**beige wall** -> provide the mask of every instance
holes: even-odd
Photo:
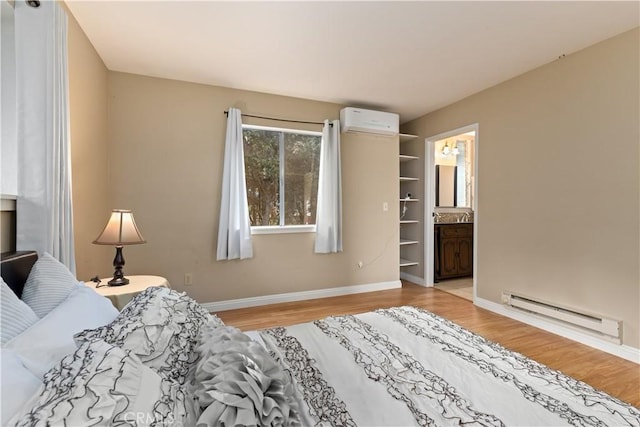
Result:
[[[72,170],[72,184],[74,211],[74,224],[77,276],[81,279],[87,280],[98,273],[102,277],[112,274],[111,262],[105,263],[103,257],[113,257],[113,248],[90,244],[103,229],[110,212],[108,177],[107,82],[108,71],[102,61],[78,24],[67,8],[68,22],[68,56]]]
[[[640,322],[640,221],[639,148],[640,144],[639,71],[639,30],[635,29],[527,73],[416,120],[403,127],[404,131],[419,134],[424,156],[424,138],[477,122],[479,126],[478,155],[478,226],[477,289],[479,297],[499,303],[502,290],[511,290],[561,304],[584,309],[624,320],[624,344],[640,348],[639,328]]]
[[[147,244],[125,247],[126,274],[155,274],[167,277],[173,288],[185,291],[202,303],[240,298],[398,280],[398,209],[381,210],[384,201],[393,207],[398,199],[398,139],[343,134],[342,145],[344,253],[318,256],[313,253],[314,234],[254,235],[254,258],[250,260],[215,262],[215,253],[226,121],[223,111],[233,106],[249,113],[314,121],[339,117],[339,105],[114,72],[109,72],[109,99],[108,103],[109,131],[109,188],[114,191],[114,208],[132,209]],[[183,277],[186,272],[193,274],[193,286],[182,287]],[[260,122],[248,119],[246,123],[283,126],[276,122]],[[357,264],[361,259],[366,267],[358,269]],[[110,263],[110,258],[104,258],[101,263]]]

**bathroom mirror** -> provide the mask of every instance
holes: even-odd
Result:
[[[436,165],[436,172],[435,176],[436,186],[436,206],[441,207],[457,207],[457,166]]]
[[[435,207],[472,208],[473,204],[472,198],[473,192],[473,152],[474,134],[461,134],[453,137],[441,140],[435,142]]]

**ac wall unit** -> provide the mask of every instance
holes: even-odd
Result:
[[[392,136],[398,135],[399,131],[399,115],[394,113],[383,112],[358,108],[348,107],[341,110],[340,114],[341,132],[349,132],[373,134]]]

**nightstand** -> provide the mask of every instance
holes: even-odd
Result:
[[[96,284],[92,282],[85,282],[87,286],[91,287],[99,294],[108,298],[119,311],[134,297],[149,287],[156,286],[170,288],[169,282],[164,277],[144,275],[129,275],[125,276],[131,281],[128,285],[118,286],[102,286],[96,288]],[[102,283],[106,283],[109,279],[103,279]]]

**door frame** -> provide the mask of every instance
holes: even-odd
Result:
[[[479,124],[475,123],[425,138],[425,181],[424,236],[425,247],[424,254],[425,276],[424,278],[426,287],[434,287],[434,237],[435,187],[433,184],[435,181],[435,142],[447,138],[460,134],[475,131],[474,152],[474,171],[473,175],[474,185],[474,189],[472,209],[474,214],[473,249],[473,297],[475,302],[477,295],[476,289],[477,281],[477,244],[478,222],[479,218],[478,211],[478,181]]]

